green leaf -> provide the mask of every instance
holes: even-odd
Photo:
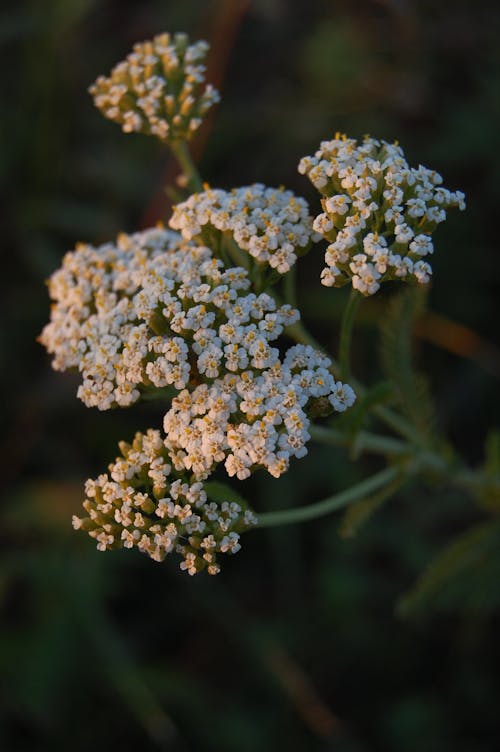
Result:
[[[426,306],[426,291],[418,287],[411,287],[406,289],[392,300],[381,327],[380,353],[382,366],[387,377],[394,385],[402,410],[415,427],[420,436],[428,440],[432,435],[434,411],[426,379],[413,369],[412,334],[414,323]]]
[[[491,560],[498,551],[500,540],[500,527],[497,521],[491,521],[472,527],[449,544],[431,563],[410,592],[399,601],[397,609],[400,616],[412,616],[425,610],[442,606],[454,601],[461,607],[466,606],[467,596],[475,597],[477,593],[487,596],[483,588],[478,587],[484,574],[492,571]],[[497,584],[494,589],[498,592]]]

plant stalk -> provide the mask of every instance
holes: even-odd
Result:
[[[296,265],[293,265],[289,271],[284,275],[284,284],[283,282],[284,298],[286,303],[296,308],[297,306],[296,281]]]
[[[411,445],[398,439],[365,431],[361,431],[357,433],[354,439],[348,434],[333,428],[323,426],[311,425],[308,430],[313,440],[319,443],[343,447],[349,447],[352,443],[358,450],[378,454],[393,456],[402,456],[411,454],[413,450]]]
[[[203,190],[203,186],[201,178],[197,168],[193,161],[186,142],[182,141],[171,142],[170,147],[181,169],[187,180],[188,189],[193,192],[199,192]]]
[[[326,515],[359,500],[391,483],[401,475],[401,468],[391,466],[345,490],[314,504],[302,507],[267,513],[259,515],[257,526],[261,528],[302,522]]]

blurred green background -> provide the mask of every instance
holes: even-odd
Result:
[[[161,412],[150,404],[102,414],[85,408],[75,397],[77,378],[53,372],[36,338],[49,315],[45,280],[76,241],[104,242],[121,230],[134,231],[166,216],[165,180],[175,178],[175,167],[160,144],[140,136],[126,136],[94,109],[86,87],[125,55],[133,43],[168,29],[211,41],[210,75],[224,98],[193,147],[206,181],[225,188],[257,181],[286,185],[316,203],[316,196],[296,170],[297,161],[337,130],[400,140],[412,165],[421,162],[442,172],[447,187],[467,191],[468,211],[453,215],[437,233],[431,305],[438,318],[424,320],[417,331],[417,354],[435,392],[439,422],[471,465],[482,461],[485,434],[499,419],[497,348],[499,273],[496,221],[500,199],[500,10],[497,0],[301,0],[143,0],[24,0],[1,15],[3,264],[1,352],[3,409],[0,589],[0,749],[11,752],[123,749],[192,751],[488,752],[500,749],[499,546],[484,552],[425,601],[402,613],[396,606],[435,555],[455,536],[484,518],[470,499],[444,488],[422,483],[389,502],[353,539],[339,536],[339,515],[303,525],[247,534],[241,554],[226,562],[222,576],[187,578],[168,560],[161,566],[133,552],[97,553],[90,538],[72,533],[69,519],[81,506],[83,480],[100,472],[116,454],[116,442],[161,421]],[[378,467],[372,458],[354,462],[341,450],[317,447],[278,482],[260,474],[247,483],[244,492],[258,510],[305,504],[340,489]],[[343,293],[321,288],[317,279],[323,261],[321,252],[301,262],[301,307],[317,336],[335,351]],[[354,370],[368,382],[375,380],[376,318],[384,313],[384,295],[364,305],[354,347]]]

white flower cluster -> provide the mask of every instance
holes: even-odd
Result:
[[[213,258],[209,249],[182,242],[176,234],[159,228],[130,236],[122,234],[115,243],[94,248],[84,245],[65,256],[62,267],[50,280],[50,292],[55,302],[51,321],[42,332],[41,341],[55,355],[53,366],[60,370],[76,366],[85,378],[77,393],[85,404],[103,409],[133,404],[145,389],[171,386],[180,393],[165,418],[167,445],[177,468],[191,470],[198,478],[206,478],[216,464],[224,460],[229,474],[244,478],[259,464],[278,477],[288,466],[290,456],[304,456],[309,423],[305,409],[311,399],[326,398],[334,409],[341,411],[355,400],[352,390],[331,377],[329,360],[313,349],[299,345],[290,348],[282,362],[277,348],[271,346],[287,325],[298,321],[299,313],[288,305],[277,306],[272,296],[245,292],[250,284],[245,269],[223,269],[222,262]]]
[[[244,293],[250,284],[246,271],[240,268],[224,269],[221,261],[214,259],[210,249],[183,242],[177,233],[157,228],[132,235],[120,234],[116,244],[106,244],[96,248],[83,244],[65,256],[62,268],[54,273],[49,282],[50,294],[55,303],[52,308],[51,321],[43,330],[40,340],[54,357],[53,366],[57,371],[78,367],[84,378],[77,394],[86,405],[105,410],[115,406],[127,406],[137,401],[144,390],[171,386],[178,391],[217,378],[228,372],[240,372],[248,367],[265,368],[276,359],[278,351],[268,345],[282,333],[284,327],[298,320],[299,313],[288,305],[278,306],[268,294]]]
[[[229,191],[208,188],[203,192],[191,195],[186,201],[175,206],[169,225],[173,228],[180,231],[184,238],[207,244],[213,239],[214,230],[230,234],[238,246],[252,257],[258,264],[267,264],[281,274],[288,272],[298,257],[307,250],[312,240],[320,239],[312,230],[312,219],[307,202],[287,190],[270,188],[259,183]]]
[[[288,469],[291,456],[301,458],[307,454],[306,442],[310,439],[308,411],[323,401],[322,409],[326,412],[334,410],[341,412],[353,404],[355,397],[353,390],[347,385],[335,381],[329,370],[331,364],[330,360],[309,346],[295,345],[288,350],[282,362],[277,353],[261,343],[252,359],[255,370],[247,370],[237,374],[228,374],[209,385],[201,385],[192,391],[184,390],[175,398],[164,419],[165,441],[171,460],[178,471],[191,470],[198,479],[206,479],[217,464],[224,461],[228,475],[244,479],[259,467],[266,468],[271,475],[278,477]],[[232,333],[235,350],[240,347],[245,337],[243,328]]]
[[[212,85],[204,85],[206,67],[202,64],[209,46],[205,41],[199,41],[190,45],[186,34],[171,35],[164,33],[156,36],[153,40],[135,44],[133,50],[126,59],[115,66],[109,78],[101,75],[89,89],[97,106],[104,116],[120,124],[124,132],[138,132],[154,135],[163,141],[188,140],[200,125],[206,112],[220,97]]]
[[[304,157],[299,163],[299,173],[306,174],[322,196],[323,213],[314,220],[314,229],[330,242],[325,256],[326,266],[322,273],[322,283],[326,286],[341,286],[351,281],[353,287],[364,295],[375,294],[383,281],[394,279],[415,280],[420,283],[428,282],[432,273],[431,266],[425,258],[433,253],[432,232],[446,217],[446,210],[453,207],[465,208],[464,193],[450,191],[441,187],[442,179],[439,174],[420,165],[417,169],[410,167],[399,145],[367,137],[361,142],[336,133],[334,140],[323,141],[314,156]]]
[[[239,533],[256,523],[254,515],[238,503],[209,504],[202,483],[223,462],[228,475],[244,479],[260,467],[277,477],[287,470],[291,458],[306,455],[310,414],[323,415],[348,408],[356,399],[350,387],[334,380],[329,359],[309,346],[294,345],[283,355],[272,344],[289,325],[299,320],[299,312],[287,304],[279,306],[269,294],[248,292],[250,283],[247,271],[238,267],[226,269],[208,248],[183,239],[176,233],[159,227],[131,235],[121,234],[116,242],[95,248],[86,244],[65,255],[62,268],[54,273],[48,285],[54,302],[50,321],[39,339],[54,356],[54,369],[78,368],[84,377],[77,394],[88,405],[102,409],[134,403],[144,391],[170,387],[175,396],[164,418],[165,437],[152,428],[144,435],[138,433],[132,445],[121,444],[122,454],[106,473],[87,483],[86,517],[74,517],[74,526],[88,531],[100,548],[136,547],[158,561],[174,550],[184,556],[180,567],[193,574],[205,568],[211,575],[220,571],[215,554],[239,551]]]
[[[73,528],[87,531],[97,542],[97,548],[102,551],[119,548],[137,548],[157,561],[162,561],[168,553],[176,552],[182,556],[180,568],[193,575],[205,569],[211,576],[221,571],[216,556],[220,553],[234,554],[240,549],[239,534],[257,524],[257,519],[251,511],[234,502],[218,504],[208,501],[203,484],[189,479],[186,473],[180,474],[172,468],[160,432],[151,428],[146,434],[137,433],[132,444],[120,443],[122,456],[109,466],[109,472],[87,482],[84,506],[87,516],[73,518]]]

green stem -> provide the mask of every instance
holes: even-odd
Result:
[[[230,232],[224,232],[222,235],[222,240],[224,247],[231,259],[238,267],[242,267],[248,271],[250,268],[250,258],[237,244]]]
[[[283,285],[285,302],[292,306],[296,308],[297,306],[296,283],[296,266],[294,265],[284,276],[284,281]]]
[[[427,471],[447,480],[452,486],[471,491],[484,486],[488,481],[479,473],[473,471],[466,467],[452,465],[448,459],[434,451],[426,450],[422,451],[412,443],[366,431],[359,431],[354,438],[336,429],[326,426],[311,425],[308,430],[313,440],[319,443],[341,447],[349,447],[352,443],[356,449],[366,452],[396,458],[405,458],[423,471]]]
[[[343,447],[347,447],[353,443],[358,450],[378,454],[393,456],[404,456],[412,453],[412,447],[407,443],[395,438],[380,435],[365,431],[358,432],[353,440],[349,435],[336,429],[324,426],[311,425],[308,430],[313,440],[319,443]]]
[[[363,498],[377,490],[393,482],[401,473],[402,468],[391,466],[343,491],[314,504],[302,507],[261,514],[258,519],[258,527],[269,527],[300,522],[317,518],[328,514]]]
[[[226,269],[230,267],[233,262],[232,258],[228,254],[226,244],[224,241],[224,237],[222,233],[219,233],[217,241],[214,241],[211,247],[214,249],[214,253],[221,259]]]
[[[196,166],[193,161],[191,155],[185,142],[182,141],[171,142],[170,147],[180,166],[187,180],[188,188],[193,192],[199,192],[203,190],[203,186],[201,178]]]
[[[350,375],[350,349],[351,339],[354,321],[358,306],[361,300],[361,295],[352,287],[347,305],[342,316],[339,349],[340,375],[342,381],[349,381]]]
[[[266,290],[267,286],[267,282],[265,278],[265,274],[258,263],[254,261],[251,275],[252,283],[252,287],[255,293],[258,295]]]
[[[428,451],[421,452],[405,442],[367,432],[362,432],[356,437],[366,451],[400,458],[398,465],[392,465],[351,487],[314,504],[306,506],[261,514],[258,518],[258,527],[270,527],[302,522],[326,515],[379,491],[383,494],[384,499],[394,494],[405,480],[422,472],[430,474],[433,483],[439,480],[468,493],[473,493],[482,488],[491,486],[491,479],[466,467],[455,466],[447,459],[434,452]],[[342,446],[349,443],[348,438],[336,430],[313,425],[310,429],[312,438],[323,443]]]

